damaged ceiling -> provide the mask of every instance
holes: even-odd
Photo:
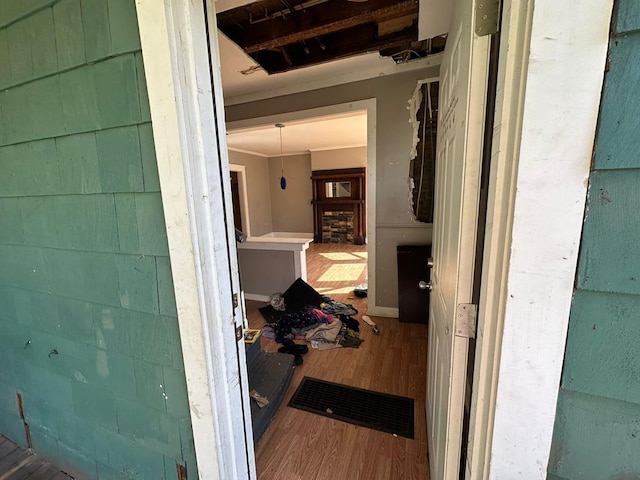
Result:
[[[418,42],[418,0],[262,0],[221,12],[217,15],[218,29],[250,56],[269,74],[279,73],[378,50],[382,56],[392,57],[396,63],[403,63],[443,51],[445,42],[444,36]]]

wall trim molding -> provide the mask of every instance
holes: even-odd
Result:
[[[309,152],[314,153],[319,152],[323,152],[339,150],[344,150],[360,148],[366,148],[367,146],[366,144],[362,144],[360,145],[338,146],[330,148],[316,149],[309,149]]]
[[[265,295],[246,293],[245,291],[244,295],[245,299],[255,301],[266,302],[270,302],[271,299],[270,296]]]
[[[397,229],[416,228],[433,229],[433,223],[428,223],[417,222],[415,223],[378,223],[375,228],[382,229]]]
[[[374,306],[367,309],[367,315],[372,316],[382,317],[389,318],[399,318],[399,308],[389,307]]]
[[[231,151],[235,152],[254,156],[264,158],[269,158],[269,156],[261,153],[248,150],[234,147],[228,147],[228,150]]]

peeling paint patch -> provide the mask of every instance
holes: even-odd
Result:
[[[198,419],[200,419],[202,415],[197,405],[193,403],[190,403],[190,406],[191,410]]]
[[[96,345],[100,348],[106,349],[106,343],[104,335],[102,331],[98,328],[96,328],[95,331],[95,337]]]
[[[102,325],[105,330],[114,330],[115,326],[111,309],[107,308],[103,309],[102,310]]]
[[[88,383],[85,377],[81,372],[76,370],[76,371],[73,372],[74,379],[79,382],[84,383]]]
[[[409,121],[413,130],[410,154],[411,158],[408,179],[408,205],[412,222],[418,222],[431,223],[433,219],[433,210],[435,183],[435,159],[438,101],[438,82],[428,81],[420,81],[417,85],[412,96],[408,101]]]
[[[423,97],[421,89],[424,82],[418,82],[418,83],[411,98],[408,102],[409,122],[412,127],[412,145],[409,154],[409,159],[415,159],[417,156],[417,146],[420,140],[418,133],[420,124],[417,119],[417,114],[422,102]],[[414,178],[409,174],[409,179],[408,202],[412,222],[417,222],[415,214],[414,197],[413,193],[415,188]]]
[[[419,141],[418,130],[420,126],[420,123],[417,118],[417,114],[423,101],[422,86],[426,81],[420,81],[416,87],[412,96],[408,102],[409,122],[413,129],[412,136],[412,146],[409,155],[410,159],[416,157],[417,153],[417,146]]]
[[[96,368],[97,372],[100,376],[104,378],[108,377],[110,372],[109,369],[106,351],[98,350],[96,353]]]

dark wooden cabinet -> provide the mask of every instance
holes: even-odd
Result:
[[[429,289],[419,289],[419,281],[430,282],[430,270],[427,265],[428,259],[431,255],[431,245],[405,245],[397,247],[398,289],[398,312],[400,322],[427,323],[429,315]]]
[[[312,172],[314,219],[314,243],[354,243],[360,245],[364,244],[366,239],[366,184],[365,180],[366,174],[365,168],[352,168],[348,169],[326,170],[317,170]]]

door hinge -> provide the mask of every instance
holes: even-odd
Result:
[[[233,309],[238,308],[239,304],[239,298],[238,293],[233,293],[233,297],[232,295],[233,301]]]
[[[499,31],[500,19],[500,0],[475,0],[475,31],[476,35],[481,36],[491,35],[496,33]]]
[[[458,304],[456,310],[455,331],[455,335],[459,337],[470,338],[476,338],[476,332],[477,308],[476,304]]]
[[[243,327],[242,325],[236,327],[236,340],[239,341],[243,338]]]

